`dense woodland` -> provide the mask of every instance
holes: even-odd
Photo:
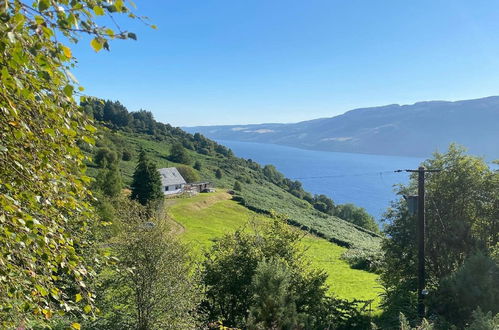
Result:
[[[427,288],[425,320],[416,316],[416,226],[403,198],[394,201],[386,212],[386,224],[381,232],[366,211],[351,205],[337,205],[325,196],[314,196],[304,191],[300,183],[286,178],[273,167],[234,157],[230,150],[198,134],[191,135],[169,125],[156,122],[149,111],[130,112],[119,103],[80,96],[81,104],[74,97],[83,91],[69,73],[75,62],[70,49],[54,36],[62,36],[67,44],[78,41],[80,30],[92,36],[91,45],[96,51],[109,48],[110,39],[136,39],[134,34],[97,25],[96,17],[104,14],[136,17],[122,1],[86,0],[77,1],[41,0],[33,4],[21,1],[3,1],[0,12],[0,267],[0,325],[7,329],[366,329],[497,329],[499,325],[499,175],[482,159],[468,155],[456,145],[424,162],[425,167],[443,170],[427,176]],[[160,164],[180,167],[189,181],[212,180],[221,188],[232,189],[239,204],[268,216],[268,221],[228,233],[217,239],[201,260],[196,260],[167,221],[168,206],[161,193],[157,169]],[[312,267],[298,244],[305,231],[349,249],[344,256],[353,266],[379,273],[384,291],[379,315],[369,314],[354,301],[343,300],[328,294],[325,271]],[[400,189],[400,195],[415,194],[416,177]]]

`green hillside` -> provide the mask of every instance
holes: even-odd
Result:
[[[311,194],[303,190],[299,182],[289,180],[274,169],[263,168],[253,161],[235,157],[229,149],[198,134],[192,135],[169,125],[156,122],[150,113],[145,111],[130,112],[117,102],[100,103],[96,101],[83,105],[86,111],[100,121],[101,125],[100,133],[97,137],[96,149],[87,151],[95,154],[104,150],[115,154],[122,159],[120,166],[126,185],[130,185],[139,150],[143,149],[159,168],[166,167],[187,167],[194,172],[199,180],[212,181],[216,187],[232,189],[237,181],[241,187],[234,199],[247,208],[261,214],[268,214],[276,211],[285,216],[289,223],[311,233],[348,249],[343,255],[355,267],[368,269],[375,265],[379,255],[381,237],[377,234],[334,216],[316,210],[310,201]],[[187,158],[183,163],[172,161],[171,149],[175,144],[185,151]],[[89,164],[91,175],[95,175],[95,164]],[[192,168],[193,164],[198,164],[198,171]],[[128,157],[123,157],[127,153]]]
[[[217,193],[202,194],[192,197],[169,199],[167,203],[167,212],[171,219],[174,230],[180,234],[183,240],[191,247],[198,258],[202,258],[202,252],[213,244],[213,240],[227,233],[244,226],[251,231],[251,224],[255,222],[267,221],[269,217],[250,211],[232,200],[230,195],[219,190]],[[353,269],[340,257],[346,249],[337,245],[311,235],[305,235],[302,240],[302,244],[308,249],[307,254],[313,266],[326,270],[329,276],[327,283],[330,287],[331,293],[340,298],[347,299],[374,300],[373,306],[375,309],[379,301],[378,296],[380,292],[379,285],[376,281],[377,275],[365,271]]]

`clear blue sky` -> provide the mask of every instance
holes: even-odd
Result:
[[[391,0],[207,0],[136,0],[138,14],[149,16],[159,30],[154,30],[122,18],[119,24],[138,34],[138,41],[112,41],[111,52],[94,53],[86,39],[72,50],[79,62],[75,74],[89,95],[120,101],[131,110],[145,109],[152,111],[158,120],[178,126],[275,122],[291,122],[337,115],[353,108],[397,103],[406,104],[427,100],[455,100],[499,95],[499,2],[495,0],[423,0],[413,1]]]

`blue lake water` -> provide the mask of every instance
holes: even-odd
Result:
[[[216,141],[230,148],[237,156],[255,161],[262,165],[272,164],[288,178],[301,181],[305,189],[314,194],[324,194],[332,198],[336,204],[351,203],[364,208],[378,220],[380,219],[392,200],[398,199],[394,192],[394,185],[408,182],[409,177],[408,173],[394,173],[393,170],[404,169],[416,169],[424,159],[420,158],[346,153],[314,151],[269,144],[229,141],[223,140]]]

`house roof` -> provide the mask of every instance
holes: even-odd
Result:
[[[172,167],[168,168],[162,168],[158,170],[160,172],[162,185],[165,186],[175,185],[182,184],[186,184],[186,182],[179,172],[175,167]]]

